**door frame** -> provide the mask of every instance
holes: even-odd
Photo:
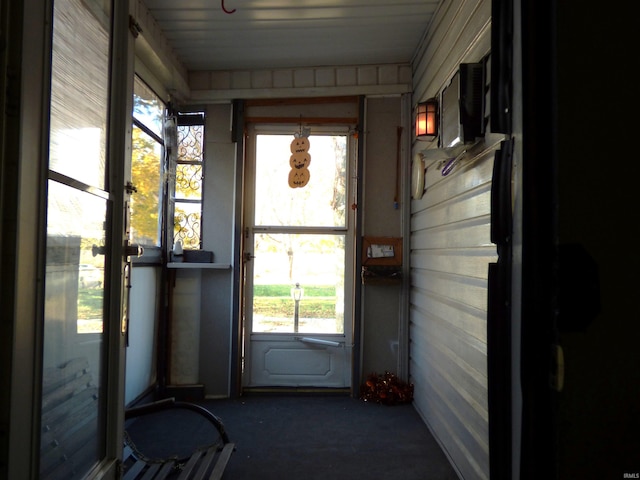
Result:
[[[41,279],[44,275],[43,244],[45,175],[42,168],[44,148],[45,103],[46,49],[47,39],[50,33],[46,10],[38,0],[7,0],[1,11],[3,26],[10,26],[6,32],[7,54],[2,60],[2,84],[3,106],[9,103],[8,92],[12,93],[16,103],[14,116],[2,107],[2,181],[0,188],[2,207],[2,219],[0,240],[4,254],[0,276],[3,287],[0,291],[5,318],[0,324],[3,359],[1,372],[3,385],[10,385],[8,396],[0,399],[0,424],[6,431],[7,445],[1,445],[0,458],[6,465],[6,478],[37,478],[37,456],[39,452],[39,440],[34,434],[37,430],[37,420],[33,413],[41,393],[36,383],[40,369],[40,349],[41,333],[37,328],[44,305]],[[15,72],[12,80],[8,74],[9,70]],[[30,41],[23,41],[28,34]],[[14,289],[4,288],[12,284]],[[10,138],[15,142],[4,141]]]
[[[105,280],[110,289],[108,310],[109,334],[107,341],[107,358],[105,364],[108,377],[106,398],[114,406],[107,410],[107,464],[98,473],[97,478],[118,478],[123,451],[125,398],[126,339],[127,338],[129,307],[126,291],[130,290],[131,261],[129,257],[129,209],[131,192],[126,186],[131,183],[133,88],[135,72],[135,36],[129,27],[129,3],[112,0],[112,43],[110,74],[110,99],[107,154],[109,159],[108,188],[112,202],[113,212],[111,213],[108,246],[111,250],[109,274]]]

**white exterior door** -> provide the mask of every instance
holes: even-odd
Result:
[[[355,143],[347,128],[315,129],[308,136],[296,126],[282,127],[255,126],[250,129],[247,147],[247,176],[244,250],[245,254],[244,323],[245,337],[243,387],[317,387],[348,388],[351,384],[353,257],[352,209],[347,207],[350,203],[352,158]]]

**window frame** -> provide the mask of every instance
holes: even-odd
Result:
[[[138,128],[160,146],[160,176],[158,184],[158,214],[157,237],[159,245],[157,244],[140,243],[144,250],[144,254],[140,257],[133,257],[132,260],[136,265],[153,264],[151,265],[160,264],[162,260],[162,252],[165,246],[165,234],[167,219],[167,173],[168,165],[166,139],[166,130],[165,126],[168,105],[154,89],[139,75],[135,74],[134,79],[132,96],[135,105],[136,85],[138,82],[145,88],[154,95],[161,106],[162,114],[160,121],[159,132],[156,131],[135,115],[135,106],[133,107],[131,112],[132,124],[132,133],[134,128]],[[134,153],[133,138],[132,139],[132,158]],[[134,188],[136,188],[135,179],[132,178]],[[135,190],[132,195],[136,195]],[[136,243],[136,239],[131,239]]]
[[[176,242],[180,239],[176,230],[176,205],[199,205],[199,216],[198,241],[197,246],[183,244],[183,250],[203,250],[204,204],[205,193],[206,143],[206,111],[202,109],[197,109],[192,111],[186,110],[177,111],[173,117],[175,121],[174,126],[176,130],[176,153],[170,156],[171,185],[169,186],[170,196],[170,206],[167,219],[171,219],[171,224],[167,226],[167,246],[171,251],[174,247]],[[200,193],[200,199],[177,198],[176,192],[177,184],[177,173],[179,165],[200,165],[199,189]],[[199,161],[180,159],[180,138],[179,131],[180,127],[196,127],[201,125],[200,150],[201,154]]]

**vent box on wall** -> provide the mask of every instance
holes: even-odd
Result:
[[[442,92],[441,125],[441,148],[448,148],[465,143],[473,143],[475,139],[484,133],[483,124],[483,100],[484,72],[482,63],[469,63],[461,65],[448,86]]]

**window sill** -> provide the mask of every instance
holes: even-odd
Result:
[[[184,262],[167,262],[167,268],[172,269],[231,269],[231,264],[211,263],[206,263]]]

